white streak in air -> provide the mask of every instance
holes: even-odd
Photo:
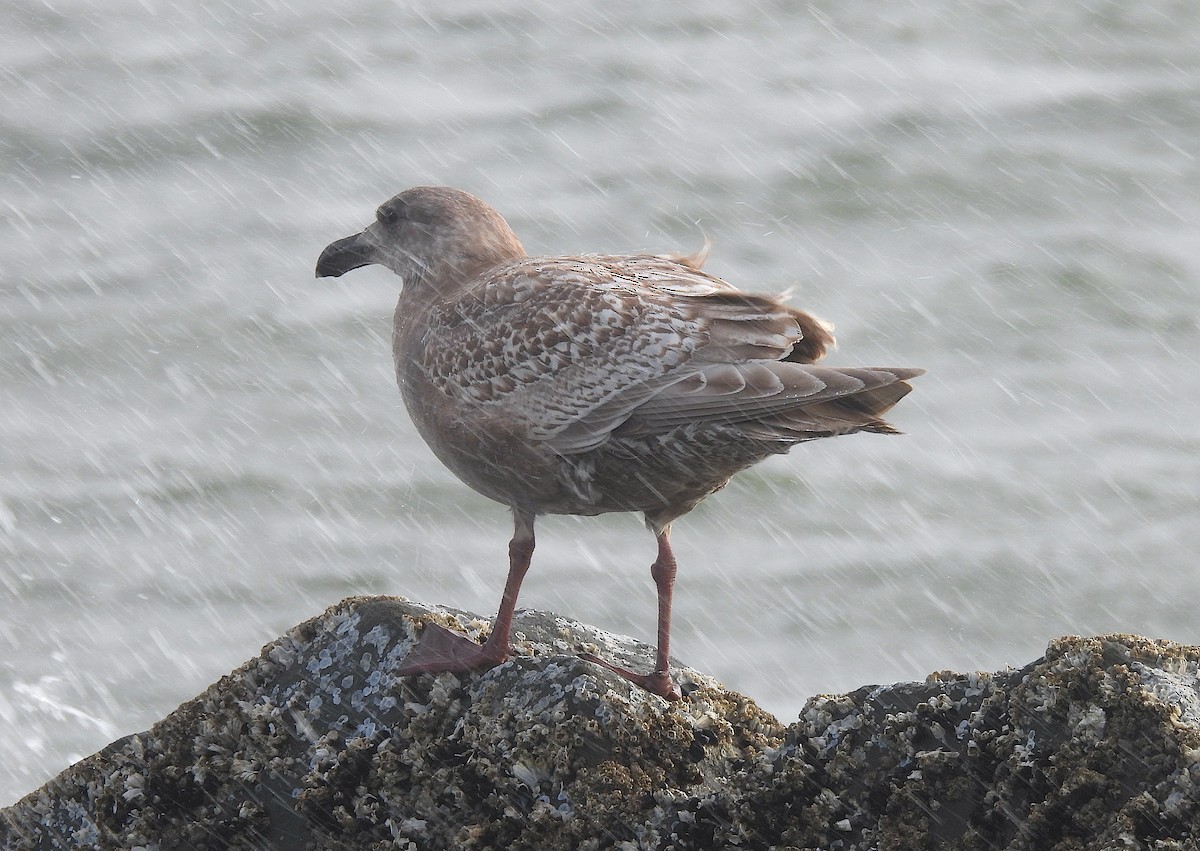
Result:
[[[104,719],[94,716],[64,702],[50,693],[49,687],[60,680],[54,677],[41,677],[36,685],[17,681],[13,687],[13,693],[27,698],[40,707],[56,720],[62,720],[69,717],[93,727],[105,737],[115,739],[120,733],[119,728]]]

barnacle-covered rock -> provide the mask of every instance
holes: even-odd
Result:
[[[514,629],[517,655],[501,667],[471,675],[441,674],[399,678],[394,675],[424,623],[437,622],[479,638],[489,624],[476,616],[391,598],[352,598],[299,626],[145,733],[127,737],[75,765],[0,815],[0,848],[7,849],[594,849],[981,849],[1190,848],[1200,833],[1200,709],[1197,649],[1125,635],[1057,639],[1045,656],[1022,669],[990,674],[935,673],[925,682],[863,688],[849,695],[816,697],[788,728],[744,697],[687,668],[676,670],[685,699],[671,704],[574,655],[581,649],[644,668],[653,654],[645,645],[543,612],[520,612]]]

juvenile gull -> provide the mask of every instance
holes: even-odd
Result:
[[[641,511],[659,549],[651,570],[659,598],[655,671],[641,675],[592,656],[586,657],[669,701],[681,696],[668,671],[670,616],[676,564],[669,541],[671,524],[743,469],[803,441],[861,431],[895,433],[880,417],[912,389],[906,380],[924,372],[913,368],[838,368],[813,365],[834,341],[829,326],[773,296],[746,293],[700,270],[705,255],[600,255],[530,257],[500,214],[466,192],[444,187],[415,187],[382,204],[369,228],[324,248],[315,274],[335,277],[367,264],[380,264],[402,277],[402,288],[394,317],[393,352],[400,391],[415,426],[436,456],[467,485],[512,509],[515,531],[509,546],[509,573],[493,629],[484,645],[428,624],[401,673],[456,671],[499,665],[510,653],[510,629],[519,589],[534,552],[534,521],[538,515]]]

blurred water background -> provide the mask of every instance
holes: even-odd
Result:
[[[499,601],[510,516],[450,477],[415,436],[393,385],[388,340],[397,280],[378,266],[335,281],[312,278],[319,249],[367,224],[377,204],[409,185],[440,182],[473,191],[503,212],[532,253],[689,251],[712,239],[711,271],[745,288],[779,291],[838,326],[837,364],[924,366],[930,372],[892,416],[905,437],[859,435],[807,445],[755,469],[677,524],[676,655],[790,720],[811,694],[921,677],[936,669],[989,670],[1033,660],[1056,634],[1125,631],[1200,643],[1195,545],[1200,513],[1200,14],[1192,0],[983,0],[644,3],[475,0],[245,2],[9,0],[0,15],[0,806],[120,735],[144,729],[289,628],[349,594],[395,593],[491,615]],[[544,519],[522,602],[653,640],[652,538],[631,516]]]

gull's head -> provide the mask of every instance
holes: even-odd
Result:
[[[447,187],[415,187],[399,194],[378,207],[375,221],[360,233],[333,242],[324,249],[317,263],[315,275],[336,277],[359,267],[371,264],[382,265],[401,277],[406,289],[427,285],[438,289],[455,284],[499,263],[525,256],[522,246],[504,219],[493,209],[470,194]]]

